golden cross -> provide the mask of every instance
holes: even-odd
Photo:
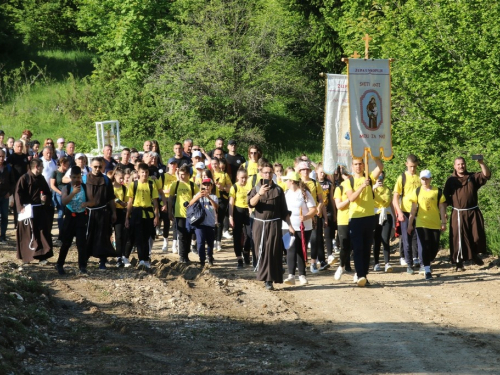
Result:
[[[105,136],[104,138],[105,144],[112,144],[112,142],[114,138],[114,134],[112,134],[110,130],[108,130],[105,132]]]
[[[369,41],[373,40],[372,39],[369,35],[370,34],[365,34],[365,37],[361,39],[365,41],[365,59],[368,59],[369,57]]]
[[[354,51],[354,54],[350,56],[353,58],[357,58],[356,59],[360,57],[360,54],[359,56],[358,51]]]

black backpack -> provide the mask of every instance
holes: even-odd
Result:
[[[192,205],[187,207],[187,211],[186,216],[188,221],[191,226],[195,226],[201,224],[204,220],[206,216],[206,213],[202,203],[198,200]]]

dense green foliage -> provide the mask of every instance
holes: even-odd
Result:
[[[482,190],[480,198],[488,226],[490,247],[500,249],[500,239],[495,236],[500,226],[497,161],[499,154],[499,84],[500,52],[497,41],[500,31],[500,4],[492,0],[449,1],[441,0],[374,1],[368,0],[162,0],[158,1],[112,0],[5,0],[0,5],[0,55],[0,79],[0,121],[18,130],[28,125],[42,133],[63,123],[70,124],[79,143],[90,149],[93,143],[93,121],[115,118],[120,120],[126,145],[138,146],[145,137],[158,138],[164,149],[170,149],[174,141],[189,136],[208,148],[217,136],[235,137],[245,144],[255,141],[266,146],[267,154],[287,160],[302,150],[315,156],[321,153],[324,92],[318,72],[340,73],[346,68],[339,58],[364,50],[363,34],[371,34],[370,56],[374,58],[392,58],[392,111],[394,158],[387,166],[390,184],[403,169],[404,158],[409,153],[415,153],[435,175],[434,184],[441,186],[451,171],[454,157],[461,154],[469,160],[472,153],[483,153],[493,172],[492,181]],[[49,46],[62,49],[74,45],[87,47],[94,57],[94,70],[68,68],[71,77],[50,68],[57,59],[42,60],[36,49]],[[15,59],[22,43],[30,49],[23,67]],[[476,171],[478,166],[469,161],[469,169]]]

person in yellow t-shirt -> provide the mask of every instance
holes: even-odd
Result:
[[[126,245],[129,240],[129,228],[125,227],[128,200],[127,195],[127,187],[123,184],[124,180],[124,172],[118,168],[113,174],[113,188],[115,196],[115,202],[117,215],[117,219],[114,224],[115,238],[115,247],[118,255],[117,262],[118,267],[130,267],[129,256],[128,250]]]
[[[250,249],[253,250],[252,241],[252,229],[250,223],[250,211],[248,206],[247,197],[250,190],[247,185],[246,182],[248,176],[246,170],[242,168],[240,168],[237,173],[237,182],[230,188],[229,197],[229,218],[230,224],[233,229],[233,245],[238,264],[237,268],[243,268],[243,263],[250,265]],[[243,236],[245,237],[244,244],[243,243]]]
[[[420,267],[420,261],[418,256],[419,250],[416,235],[408,235],[407,231],[409,214],[411,210],[412,204],[408,197],[421,185],[419,176],[417,172],[418,164],[418,158],[413,154],[408,155],[405,163],[407,170],[397,178],[393,193],[393,205],[397,219],[400,223],[401,228],[400,251],[400,264],[408,266],[407,272],[413,275],[413,267]]]
[[[311,251],[311,262],[310,269],[311,273],[316,273],[329,267],[328,263],[326,261],[325,253],[322,238],[323,240],[323,229],[324,225],[328,225],[328,219],[324,205],[323,192],[321,185],[317,181],[310,178],[309,175],[311,171],[311,168],[308,162],[302,161],[297,165],[296,169],[300,176],[302,181],[308,188],[314,200],[317,209],[315,217],[313,219],[313,227],[310,239]]]
[[[133,228],[134,234],[134,240],[137,247],[137,251],[139,260],[139,268],[150,269],[149,254],[150,247],[149,243],[150,239],[155,237],[155,228],[158,224],[159,218],[158,191],[154,182],[149,179],[149,170],[148,165],[144,163],[139,163],[138,170],[139,180],[130,184],[127,191],[128,204],[127,209],[127,215],[124,227]]]
[[[354,281],[358,286],[363,287],[368,284],[367,275],[369,267],[371,248],[373,241],[373,235],[375,227],[374,205],[374,195],[372,187],[379,175],[383,169],[383,165],[379,158],[373,158],[377,166],[372,172],[368,178],[364,176],[365,166],[363,159],[359,158],[353,158],[352,164],[353,176],[348,180],[341,183],[350,202],[349,209],[349,229],[354,258],[356,273],[354,277]]]
[[[190,169],[187,165],[183,165],[178,169],[179,181],[172,183],[170,191],[169,203],[175,202],[170,212],[172,220],[175,220],[177,232],[177,238],[179,249],[179,263],[189,263],[190,261],[188,256],[190,248],[190,242],[191,236],[189,230],[188,232],[186,217],[187,207],[195,194],[199,192],[199,187],[189,180],[190,176]]]
[[[340,263],[334,276],[334,280],[339,280],[344,272],[345,271],[350,272],[352,271],[350,263],[351,248],[351,244],[349,230],[349,208],[350,202],[347,196],[343,185],[341,184],[335,188],[334,195],[334,199],[337,210],[337,231],[339,239],[340,253]],[[346,169],[342,168],[341,173],[341,177],[343,181],[349,180],[351,176]]]
[[[170,208],[168,202],[171,185],[177,181],[177,167],[178,163],[176,158],[173,157],[168,160],[167,164],[168,172],[164,173],[162,177],[163,181],[163,185],[161,189],[163,193],[166,203],[167,210],[160,210],[160,219],[163,223],[163,235],[164,241],[162,247],[163,252],[168,252],[168,239],[170,227]],[[177,236],[177,231],[175,225],[175,221],[172,224],[172,244],[171,248],[173,253],[178,253]]]
[[[441,189],[436,188],[431,186],[432,175],[429,170],[423,170],[420,174],[421,186],[412,193],[409,198],[412,203],[412,206],[409,218],[408,233],[412,232],[414,228],[413,223],[416,217],[416,227],[417,237],[422,249],[421,256],[423,263],[425,274],[425,279],[429,281],[432,280],[432,276],[430,264],[435,258],[439,250],[440,233],[446,229],[446,200],[442,193]]]
[[[248,178],[249,178],[254,175],[258,174],[259,170],[258,161],[262,156],[262,153],[260,149],[257,145],[250,145],[248,149],[248,161],[243,164],[246,170],[247,170]]]
[[[390,238],[393,225],[393,219],[391,207],[392,201],[392,195],[390,189],[384,185],[385,173],[381,172],[376,182],[373,187],[376,219],[376,223],[374,235],[374,240],[373,255],[375,264],[373,270],[376,271],[381,271],[382,269],[379,264],[380,249],[381,243],[383,246],[383,251],[385,267],[384,268],[385,272],[392,272],[393,268],[390,264]]]

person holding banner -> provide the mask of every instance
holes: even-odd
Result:
[[[413,266],[418,267],[420,263],[418,254],[421,252],[421,248],[417,241],[417,235],[414,230],[410,235],[407,230],[409,224],[408,219],[412,207],[412,203],[409,198],[421,184],[420,183],[419,175],[417,174],[418,160],[415,155],[409,154],[405,163],[407,170],[398,177],[393,192],[393,205],[397,219],[400,223],[401,227],[401,235],[403,254],[401,254],[401,265],[406,265],[408,274],[414,274]],[[413,222],[411,226],[415,226]]]
[[[372,188],[383,169],[383,164],[379,158],[372,158],[377,165],[370,175],[365,177],[365,164],[362,158],[357,158],[353,157],[352,166],[353,176],[342,183],[343,188],[350,202],[349,215],[349,229],[351,242],[353,250],[356,274],[354,276],[354,281],[358,286],[363,287],[369,284],[367,277],[369,267],[371,248],[373,243],[376,220],[374,213],[375,206],[374,201],[374,195]]]

